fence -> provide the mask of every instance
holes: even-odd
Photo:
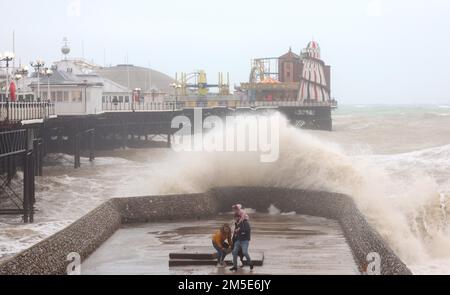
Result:
[[[334,101],[318,102],[313,101],[309,102],[303,101],[246,101],[228,100],[224,101],[214,100],[209,100],[207,101],[183,101],[173,102],[175,101],[146,103],[144,102],[107,102],[102,104],[103,111],[110,112],[144,111],[162,111],[179,110],[187,108],[209,108],[216,107],[239,108],[279,107],[337,107],[337,103]]]
[[[40,145],[38,141],[32,139],[32,136],[29,130],[15,130],[11,131],[0,131],[0,214],[13,215],[23,215],[24,222],[33,222],[35,197],[35,174],[39,175],[40,171],[35,167],[35,160],[39,162],[38,158]],[[22,166],[23,177],[17,174],[17,168]],[[29,145],[33,140],[33,146]]]
[[[55,108],[54,103],[48,102],[0,102],[0,122],[18,122],[26,120],[47,119],[54,115],[55,115]]]

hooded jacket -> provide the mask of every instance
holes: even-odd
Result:
[[[239,223],[236,223],[235,227],[235,231],[233,240],[244,241],[250,241],[251,239],[251,227],[249,221],[246,219],[245,219]]]

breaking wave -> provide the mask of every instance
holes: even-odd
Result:
[[[55,164],[45,169],[46,176],[37,180],[37,225],[22,225],[19,220],[0,218],[0,255],[14,253],[31,245],[87,213],[108,198],[144,195],[202,192],[216,186],[256,186],[281,187],[339,192],[352,196],[369,221],[388,242],[393,249],[415,273],[449,273],[450,259],[450,235],[448,227],[450,184],[449,174],[450,162],[450,145],[417,150],[409,153],[374,155],[371,148],[343,148],[335,142],[331,142],[321,133],[314,134],[288,126],[283,119],[279,141],[279,160],[271,163],[261,163],[259,153],[231,152],[175,152],[165,149],[115,151],[107,154],[111,157],[99,157],[91,164],[83,157],[81,169],[73,170],[73,158],[65,155],[52,155],[49,161]],[[370,127],[362,133],[357,132],[355,136],[359,137],[365,135],[365,140],[375,137],[380,141],[380,130]],[[346,142],[348,129],[354,122],[348,125],[344,119],[340,120],[339,132],[330,134],[329,139],[341,134]],[[232,130],[213,131],[211,135],[226,135]],[[18,230],[29,233],[25,240]],[[394,150],[399,141],[389,143]],[[403,132],[411,130],[410,126],[405,126]],[[272,213],[277,214],[276,208],[272,208]],[[441,133],[436,133],[438,138],[442,138]],[[420,136],[427,135],[421,131]]]
[[[353,197],[360,209],[388,242],[396,253],[409,265],[415,265],[429,259],[450,257],[450,241],[447,222],[449,204],[445,192],[440,192],[438,184],[433,176],[428,174],[426,169],[414,169],[418,165],[429,165],[435,163],[441,165],[443,170],[450,168],[450,146],[427,150],[408,154],[387,156],[348,156],[335,144],[320,140],[304,131],[288,126],[286,122],[280,130],[280,156],[278,161],[271,163],[261,163],[258,156],[253,153],[221,152],[179,152],[163,161],[166,171],[170,171],[170,177],[163,181],[164,186],[159,187],[160,193],[171,192],[198,192],[219,186],[257,186],[280,187],[314,190],[322,190],[347,194]],[[402,167],[403,173],[393,164]]]

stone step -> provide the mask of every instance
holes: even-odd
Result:
[[[212,247],[204,246],[184,246],[180,251],[176,252],[169,253],[169,258],[174,259],[193,259],[200,260],[205,259],[203,260],[215,259],[216,257],[216,253],[215,249],[211,246]],[[250,248],[249,252],[254,253],[258,253],[258,252],[262,253],[262,251],[252,251]],[[229,255],[231,255],[231,248],[229,251]]]
[[[183,249],[179,252],[169,254],[169,267],[178,266],[211,265],[217,265],[216,253],[212,252],[211,247],[190,247]],[[262,266],[264,259],[264,253],[260,251],[254,251],[249,253],[252,258],[252,261],[255,266]],[[231,253],[226,256],[225,261],[227,265],[232,265],[232,255]],[[246,263],[244,257],[244,265]]]
[[[194,247],[188,246],[190,247],[184,246],[183,249],[178,252],[170,253],[169,254],[169,258],[172,259],[185,259],[206,260],[212,260],[216,258],[216,253],[213,247],[199,246],[201,247]]]

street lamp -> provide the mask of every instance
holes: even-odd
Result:
[[[0,53],[0,61],[2,61],[6,62],[6,97],[8,101],[9,95],[9,63],[15,59],[15,54],[11,52],[4,52],[2,56]]]
[[[15,84],[17,88],[19,84],[19,81],[24,77],[20,74],[16,73],[14,76]],[[19,97],[17,93],[15,94],[17,99],[15,100],[18,101],[18,97]],[[12,97],[11,100],[13,99]]]
[[[45,68],[43,72],[43,73],[47,78],[47,88],[48,86],[47,93],[47,100],[49,101],[51,100],[50,89],[50,78],[53,74],[53,70],[48,68]]]
[[[37,77],[38,81],[37,83],[38,89],[37,91],[38,95],[38,99],[40,99],[40,73],[41,69],[45,64],[44,60],[38,59],[35,61],[30,63],[30,65],[34,68],[37,73]]]
[[[181,85],[176,83],[173,83],[169,85],[173,88],[174,88],[174,92],[175,96],[176,104],[178,103],[178,90],[182,88],[182,86]]]
[[[29,68],[26,66],[22,66],[16,71],[16,75],[20,75],[22,78],[26,78],[27,77],[29,72]],[[23,84],[22,82],[22,87],[19,87],[19,89],[23,88]]]

